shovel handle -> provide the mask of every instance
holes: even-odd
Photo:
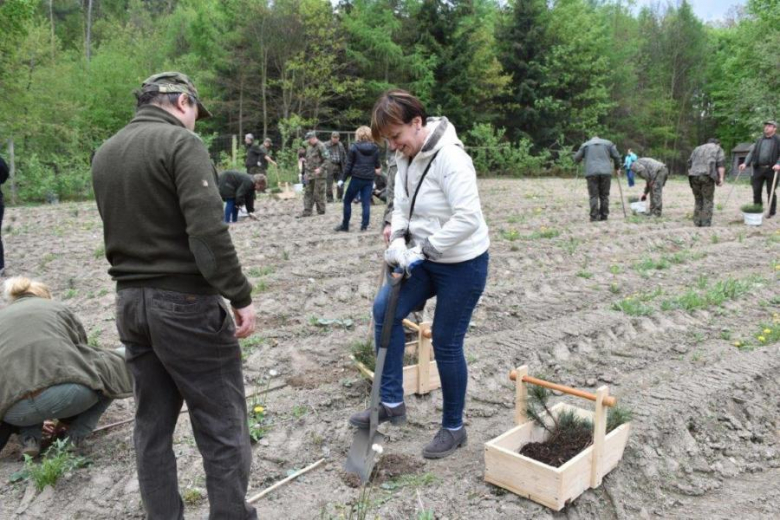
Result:
[[[587,392],[563,385],[550,382],[527,375],[522,377],[523,382],[540,386],[553,390],[559,391],[571,395],[587,399],[595,402],[598,398],[595,394]],[[617,399],[613,396],[606,396],[603,401],[603,406],[614,407],[617,403]],[[511,381],[516,381],[517,377],[516,370],[511,370],[509,377]]]

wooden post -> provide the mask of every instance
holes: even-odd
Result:
[[[595,488],[601,485],[603,476],[602,471],[603,455],[606,432],[607,412],[604,405],[604,400],[608,395],[609,391],[607,386],[601,386],[596,393],[596,402],[594,419],[593,424],[594,429],[593,434],[593,446],[591,466],[591,487]]]
[[[231,163],[233,168],[237,168],[237,135],[233,134],[232,136],[231,143]]]
[[[13,137],[8,140],[9,168],[9,174],[11,183],[11,199],[12,205],[17,205],[17,189],[16,182],[15,159],[15,153]]]
[[[515,410],[515,424],[519,425],[527,422],[527,414],[526,410],[527,404],[527,390],[526,385],[523,381],[523,377],[528,375],[528,365],[524,365],[516,369],[517,376],[515,379],[516,387]]]
[[[417,349],[418,359],[418,384],[417,393],[422,395],[430,392],[430,369],[431,361],[432,341],[429,334],[425,334],[425,330],[430,330],[431,326],[431,322],[424,322],[420,324],[418,331],[418,345]]]

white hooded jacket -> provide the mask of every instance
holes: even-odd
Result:
[[[475,171],[471,160],[457,136],[455,129],[445,117],[437,118],[428,118],[426,126],[429,133],[420,151],[411,161],[400,153],[396,154],[398,169],[395,181],[394,208],[392,218],[392,239],[402,238],[409,228],[413,244],[422,246],[423,252],[428,259],[440,263],[455,263],[470,260],[483,254],[490,247],[488,229],[482,213]],[[412,198],[426,167],[438,151],[431,167],[420,188],[410,223],[409,212]]]

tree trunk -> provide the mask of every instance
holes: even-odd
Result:
[[[51,55],[53,61],[55,52],[55,25],[53,15],[53,0],[49,0],[49,13],[50,17],[51,35]]]
[[[86,40],[85,45],[86,59],[88,65],[91,58],[91,36],[92,20],[92,16],[93,0],[88,0],[87,14],[86,31]]]
[[[243,71],[240,76],[239,91],[239,102],[238,125],[238,131],[239,135],[244,135],[243,126],[243,117],[244,119],[243,111],[244,89],[245,80],[245,76]]]
[[[11,201],[14,206],[17,202],[17,191],[15,169],[15,156],[14,143],[13,138],[10,138],[8,142],[9,166],[10,171],[9,172],[11,187]]]

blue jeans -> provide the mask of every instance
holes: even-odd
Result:
[[[633,187],[635,184],[635,179],[633,169],[632,171],[630,168],[626,171],[626,175],[629,187]]]
[[[343,201],[343,215],[342,228],[348,229],[351,216],[351,205],[354,199],[359,195],[362,206],[362,214],[361,229],[367,229],[369,224],[371,195],[373,187],[373,180],[360,179],[352,177],[348,186]]]
[[[236,203],[234,198],[229,198],[231,199],[226,199],[226,202],[224,215],[224,219],[226,223],[233,222],[237,222],[238,218],[238,213],[239,209]]]
[[[393,323],[393,328],[382,377],[381,400],[387,403],[403,402],[403,375],[404,333],[402,321],[405,317],[431,297],[438,296],[432,328],[432,342],[442,385],[443,401],[443,413],[442,426],[446,428],[459,428],[462,424],[468,374],[463,348],[465,334],[469,326],[473,311],[485,288],[488,271],[489,255],[487,251],[474,259],[454,264],[445,264],[425,261],[413,269],[410,277],[403,283]],[[373,309],[375,325],[375,345],[379,344],[390,287],[385,285],[376,298]]]
[[[35,397],[23,399],[17,402],[7,411],[3,420],[8,423],[20,427],[20,434],[22,438],[30,437],[40,440],[44,421],[50,419],[63,419],[74,418],[69,421],[68,435],[75,438],[84,438],[93,431],[103,413],[111,403],[111,399],[85,386],[78,384],[62,384],[49,387]]]

